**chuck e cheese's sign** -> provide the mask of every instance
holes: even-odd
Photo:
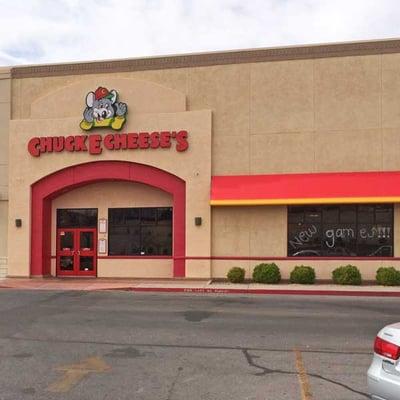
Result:
[[[30,139],[28,143],[28,150],[31,155],[38,158],[42,153],[56,152],[57,153],[65,151],[72,152],[87,152],[90,154],[97,155],[102,153],[103,149],[114,150],[154,149],[163,148],[174,148],[179,152],[187,150],[189,146],[188,139],[188,132],[185,130],[169,131],[160,131],[129,133],[110,133],[103,136],[99,134],[43,137],[35,137]],[[83,119],[80,124],[81,129],[87,131],[93,128],[110,128],[114,130],[121,130],[126,120],[126,115],[128,110],[127,103],[117,102],[118,94],[115,90],[108,91],[106,88],[100,87],[94,92],[89,92],[86,97],[86,107],[83,113]]]

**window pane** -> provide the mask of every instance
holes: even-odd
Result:
[[[393,207],[390,205],[376,205],[375,208],[375,222],[378,223],[387,223],[391,225],[392,224],[393,216]]]
[[[390,254],[386,256],[393,256],[392,243],[393,243],[392,236],[392,228],[388,226],[368,224],[360,224],[358,234],[358,251],[360,256],[384,256],[384,254]]]
[[[158,208],[158,225],[171,225],[172,217],[172,208]]]
[[[97,228],[97,209],[57,209],[57,228]]]
[[[304,221],[304,207],[288,207],[288,222],[291,223],[303,223]]]
[[[93,242],[94,236],[93,232],[80,232],[80,249],[83,250],[89,251],[94,249]]]
[[[302,256],[306,257],[319,256],[321,255],[320,251],[321,247],[320,226],[319,224],[289,224],[288,229],[288,254],[291,256]]]
[[[325,205],[321,207],[317,206],[288,207],[288,256],[304,256],[308,257],[317,256],[342,257],[364,256],[379,257],[393,257],[393,204],[362,204],[360,205]],[[304,216],[304,223],[301,216]]]
[[[133,227],[138,226],[140,223],[140,209],[126,209],[122,210],[122,215],[121,217],[123,222],[121,223],[125,223],[128,226]]]
[[[345,206],[340,206],[340,222],[343,223],[356,223],[356,217],[357,219],[356,212],[356,206],[352,205],[343,205]]]
[[[170,255],[172,247],[172,233],[171,226],[144,226],[142,229],[142,249],[145,255]]]
[[[133,234],[112,234],[110,230],[109,241],[109,255],[140,255],[141,248],[140,243],[140,236]]]
[[[372,205],[360,205],[358,208],[358,223],[374,223],[374,206]]]
[[[316,207],[310,206],[312,207],[306,207],[305,210],[304,221],[310,223],[319,223],[321,220],[321,209],[320,207]]]
[[[61,256],[60,259],[60,269],[63,271],[73,271],[74,267],[74,257],[72,256]]]
[[[153,208],[109,209],[109,255],[172,255],[172,208]]]
[[[73,250],[74,248],[74,232],[69,231],[66,232],[60,232],[60,250],[62,251]]]
[[[94,265],[94,260],[93,256],[81,256],[80,259],[80,263],[79,267],[80,271],[93,271]]]
[[[155,208],[142,208],[141,211],[141,224],[144,225],[155,225],[157,220],[157,209]]]
[[[339,221],[339,207],[337,206],[327,206],[323,208],[323,222],[326,223],[338,223]]]
[[[324,224],[323,241],[322,246],[323,250],[323,255],[331,257],[356,256],[357,254],[357,249],[356,245],[357,241],[357,234],[356,225],[342,224]]]

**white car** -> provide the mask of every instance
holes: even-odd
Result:
[[[380,331],[375,339],[374,350],[374,355],[372,363],[368,371],[368,383],[369,391],[373,400],[400,400],[400,322],[387,326]]]

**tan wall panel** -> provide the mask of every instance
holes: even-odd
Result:
[[[7,255],[7,248],[8,232],[7,234],[8,226],[8,201],[1,201],[0,199],[0,258],[2,257],[6,257]]]
[[[94,80],[95,78],[98,85],[103,85],[103,81],[110,79],[110,77],[119,78],[141,79],[156,83],[181,92],[186,94],[188,69],[183,68],[174,69],[147,71],[124,72],[122,73],[90,75],[78,75],[51,77],[44,77],[19,79],[13,80],[12,84],[14,96],[13,97],[13,119],[29,118],[31,105],[36,99],[47,95],[53,91],[70,84],[87,79]],[[78,100],[83,104],[84,98]]]
[[[73,76],[45,77],[42,77],[22,79],[14,79],[12,83],[12,119],[26,119],[30,118],[31,108],[32,103],[39,98],[46,95],[51,92],[78,80],[82,79],[82,76],[77,75]],[[79,99],[79,101],[84,102],[84,99]],[[77,102],[78,98],[74,101]]]
[[[3,186],[8,187],[8,165],[6,164],[0,164],[0,186]]]
[[[226,278],[229,270],[234,267],[240,267],[245,269],[245,279],[252,279],[252,272],[255,264],[251,261],[243,260],[212,260],[211,273],[211,278]]]
[[[382,129],[382,170],[386,171],[391,170],[400,170],[400,134],[399,129],[393,128],[395,129]]]
[[[6,79],[3,78],[4,74],[0,74],[0,103],[10,103],[11,93],[11,81],[8,76]]]
[[[250,70],[249,65],[232,65],[198,68],[192,68],[189,73],[188,104],[190,110],[201,109],[213,109],[213,127],[214,137],[219,137],[222,135],[247,135],[249,130],[249,90]]]
[[[9,130],[10,108],[10,103],[0,103],[0,165],[8,164],[9,139]],[[0,180],[0,184],[2,183]]]
[[[186,276],[192,278],[200,278],[209,279],[211,276],[211,261],[209,260],[187,260],[186,263]]]
[[[245,135],[241,136],[222,136],[213,139],[212,157],[213,163],[213,175],[226,175],[245,174],[249,174],[250,170],[249,166],[250,162],[250,141],[249,136]]]
[[[186,110],[186,99],[184,94],[160,85],[151,82],[140,80],[109,77],[105,77],[101,79],[100,83],[98,77],[93,77],[60,88],[44,96],[40,97],[31,104],[31,118],[66,118],[76,116],[81,116],[86,106],[85,99],[88,92],[96,90],[99,85],[103,86],[110,90],[115,89],[119,95],[119,101],[128,103],[128,115],[134,114],[170,112],[177,112]]]
[[[374,130],[352,131],[333,132],[318,132],[315,137],[315,172],[331,171],[336,172],[345,171],[349,172],[356,171],[373,171],[382,169],[382,134],[380,130]]]
[[[179,69],[174,69],[139,71],[116,73],[115,76],[120,77],[137,79],[141,79],[156,83],[178,91],[187,94],[188,90],[189,68],[177,68]]]
[[[399,105],[400,93],[400,54],[381,55],[382,63],[382,124],[383,128],[396,128],[400,127],[400,109]]]
[[[249,207],[212,207],[212,256],[246,256],[250,254],[250,240]]]
[[[21,183],[21,179],[14,175],[10,175],[10,188],[16,188],[20,191],[16,197],[11,196],[9,201],[8,220],[8,244],[7,248],[8,260],[8,274],[11,276],[29,277],[29,265],[30,255],[29,251],[30,247],[30,186],[22,187]],[[15,261],[14,268],[10,267],[10,254],[14,251]],[[15,225],[15,219],[22,219],[22,227],[17,228]]]
[[[250,256],[286,256],[287,250],[287,206],[261,206],[259,207],[252,207],[249,209],[250,213],[249,224],[250,222]]]
[[[250,137],[251,144],[250,147],[250,174],[290,173],[301,172],[314,172],[314,133],[286,133],[284,134],[252,135]]]
[[[254,207],[214,207],[212,210],[212,256],[233,256],[237,257],[256,256],[286,256],[287,230],[287,208],[284,206],[258,206]]]
[[[363,56],[361,57],[348,57],[320,59],[314,61],[315,97],[315,129],[322,130],[364,129],[377,128],[381,126],[381,81],[380,56]]]
[[[313,61],[309,60],[304,60],[300,61],[287,61],[251,64],[251,125],[250,132],[258,134],[266,132],[297,131],[300,130],[310,130],[314,128],[313,82]]]
[[[130,259],[126,260],[119,259],[98,259],[98,277],[107,278],[172,278],[173,261],[168,259],[154,260],[134,260]]]

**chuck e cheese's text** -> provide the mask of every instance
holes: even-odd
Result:
[[[28,150],[31,155],[38,158],[42,153],[61,152],[65,151],[72,152],[88,152],[93,155],[101,154],[104,148],[108,150],[125,150],[148,149],[169,148],[173,147],[176,151],[181,152],[185,151],[189,148],[188,137],[188,133],[185,129],[180,131],[161,131],[133,133],[109,134],[103,136],[98,134],[69,136],[39,137],[31,138],[28,144]]]

